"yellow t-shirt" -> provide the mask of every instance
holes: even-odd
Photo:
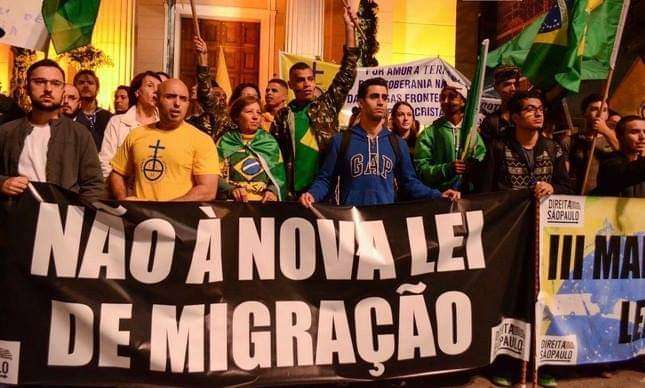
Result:
[[[139,200],[168,201],[185,195],[193,186],[192,175],[220,174],[217,150],[213,140],[207,135],[187,123],[184,123],[174,130],[164,130],[156,128],[154,124],[133,129],[128,135],[118,150],[111,164],[115,171],[125,176],[134,176],[135,184],[135,195]]]

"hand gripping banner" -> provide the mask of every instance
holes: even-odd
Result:
[[[47,184],[34,184],[43,202],[27,192],[9,205],[3,220],[7,233],[0,263],[0,383],[95,384],[229,385],[371,380],[424,375],[484,366],[502,352],[527,360],[530,328],[526,321],[529,303],[530,253],[533,227],[532,206],[527,193],[513,192],[471,197],[453,204],[446,200],[414,202],[377,207],[349,208],[317,205],[314,212],[294,203],[277,204],[109,202],[87,206],[74,194]]]

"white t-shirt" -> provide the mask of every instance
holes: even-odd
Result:
[[[51,129],[49,125],[37,126],[32,124],[34,129],[25,139],[24,145],[19,158],[18,169],[19,174],[26,177],[31,181],[46,182],[46,169],[48,145],[51,135]]]

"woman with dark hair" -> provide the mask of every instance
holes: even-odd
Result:
[[[229,106],[231,106],[235,101],[241,97],[250,96],[254,96],[259,102],[260,98],[260,92],[258,86],[252,83],[239,83],[232,92],[231,96],[229,100]]]
[[[398,101],[393,107],[391,111],[391,130],[405,140],[409,148],[411,155],[414,155],[414,149],[418,133],[418,123],[416,120],[413,107],[407,101]]]
[[[130,88],[125,85],[120,85],[115,89],[114,100],[114,106],[115,114],[122,114],[126,112],[130,107],[134,105],[135,102],[130,100]]]
[[[285,185],[286,175],[279,147],[275,138],[260,127],[262,113],[258,99],[252,96],[244,96],[232,102],[230,109],[230,117],[236,128],[223,134],[218,143],[218,152],[220,157],[222,176],[219,181],[218,196],[240,202],[257,201],[279,201],[285,199]]]

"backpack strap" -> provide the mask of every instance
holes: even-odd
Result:
[[[388,134],[388,139],[391,145],[394,152],[396,158],[395,162],[395,166],[401,162],[402,160],[402,152],[400,146],[399,140],[399,136],[392,132]]]
[[[342,139],[340,148],[340,152],[338,156],[339,160],[341,160],[343,164],[347,153],[351,139],[351,129],[347,129],[343,131],[342,132]]]

